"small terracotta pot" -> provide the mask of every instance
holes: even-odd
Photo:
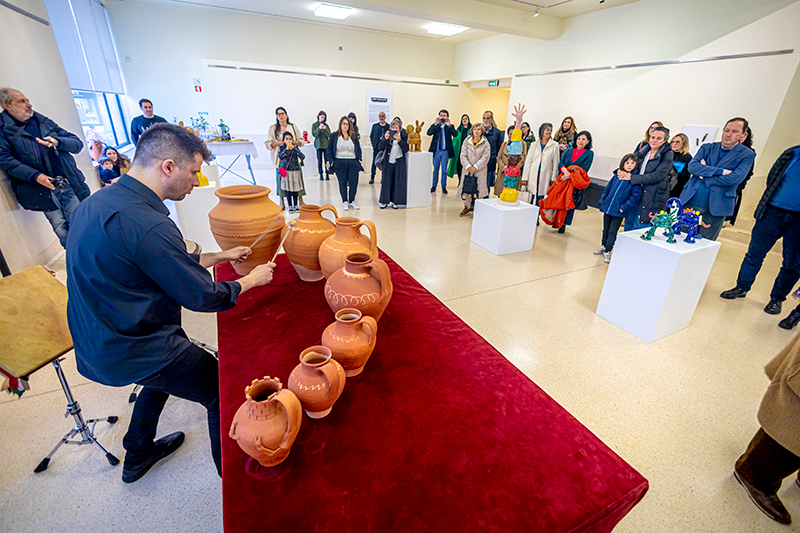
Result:
[[[336,312],[336,321],[325,329],[322,335],[322,345],[330,349],[333,358],[341,364],[348,378],[359,375],[373,352],[377,338],[377,321],[369,316],[363,316],[360,310],[353,308],[345,308]]]
[[[302,281],[313,282],[325,279],[319,260],[319,249],[324,240],[336,233],[335,224],[322,216],[322,211],[329,210],[333,212],[335,218],[338,218],[338,213],[332,205],[325,205],[321,207],[308,204],[300,206],[300,216],[294,220],[294,225],[291,229],[291,233],[284,242],[283,247],[289,260],[297,272]],[[282,239],[290,230],[288,224],[282,231]]]
[[[377,322],[386,308],[391,298],[393,290],[390,273],[387,265],[383,260],[371,258],[367,253],[355,253],[347,256],[344,266],[329,276],[325,286],[325,297],[330,307],[335,313],[344,308],[357,308],[363,315],[373,317]]]
[[[319,345],[306,348],[300,355],[300,364],[293,369],[288,380],[288,387],[296,395],[309,417],[315,419],[323,418],[331,412],[332,407],[341,394],[345,385],[346,377],[344,370],[340,364],[332,358],[331,351],[324,346]]]
[[[270,228],[266,235],[258,242],[247,259],[239,264],[233,263],[233,267],[238,274],[245,275],[258,265],[268,262],[277,250],[280,243],[282,229],[284,225],[284,217],[280,208],[269,199],[270,188],[253,185],[238,185],[217,189],[214,194],[221,200],[209,213],[209,220],[213,236],[222,250],[226,250],[239,246],[250,246],[264,230]]]
[[[302,419],[302,407],[294,393],[283,388],[279,379],[266,376],[261,380],[255,379],[245,389],[246,400],[239,408],[234,416],[229,435],[232,439],[236,440],[242,450],[265,467],[275,467],[287,458],[301,425]]]
[[[372,221],[362,221],[354,217],[341,217],[336,220],[336,233],[324,240],[319,250],[319,261],[324,275],[327,279],[335,271],[344,266],[344,262],[347,255],[358,252],[364,252],[374,259],[378,259],[377,237],[376,228]],[[359,231],[362,225],[366,226],[370,232],[371,238],[368,238]]]

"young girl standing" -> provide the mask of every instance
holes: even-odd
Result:
[[[281,182],[281,189],[285,191],[288,202],[288,212],[299,212],[298,197],[299,191],[303,188],[302,183],[302,173],[300,162],[305,156],[301,151],[299,147],[294,144],[294,139],[291,132],[287,131],[281,136],[284,143],[279,149],[279,153]]]
[[[610,262],[612,252],[616,239],[618,231],[628,211],[637,204],[642,195],[642,185],[631,185],[630,174],[636,167],[639,159],[633,154],[627,154],[622,159],[619,167],[614,173],[601,196],[599,204],[600,211],[604,213],[604,224],[601,247],[593,252],[597,255],[603,255],[606,263]]]

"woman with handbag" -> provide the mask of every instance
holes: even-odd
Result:
[[[467,216],[473,209],[475,197],[488,198],[489,193],[487,183],[488,164],[491,154],[491,149],[489,143],[485,137],[485,131],[482,124],[475,124],[472,128],[472,134],[465,140],[460,154],[460,158],[463,168],[463,173],[458,192],[464,202],[464,207],[460,214],[461,218]]]
[[[331,172],[336,173],[343,205],[343,210],[347,211],[351,208],[356,210],[360,209],[355,200],[357,190],[359,174],[363,169],[361,164],[362,158],[362,152],[360,144],[351,127],[351,123],[347,116],[340,118],[338,129],[330,135],[326,156],[326,164]]]
[[[409,149],[407,141],[402,138],[400,122],[396,120],[390,124],[390,130],[386,132],[378,145],[379,154],[381,161],[382,180],[379,201],[379,207],[384,210],[391,202],[393,209],[405,209],[407,202],[407,168],[405,156]]]
[[[291,133],[294,140],[294,145],[300,147],[304,145],[300,132],[294,124],[290,122],[287,111],[282,106],[275,109],[276,117],[276,123],[271,126],[268,131],[268,138],[265,142],[266,147],[272,152],[272,157],[276,172],[276,188],[275,193],[280,199],[281,210],[285,210],[285,194],[281,187],[281,175],[279,169],[280,165],[279,148],[285,144],[282,136],[287,130]],[[302,197],[306,194],[304,183],[301,183],[301,188],[298,192],[299,200],[299,204],[303,205]]]
[[[588,174],[590,168],[592,164],[594,155],[592,149],[592,138],[590,132],[584,130],[577,134],[575,142],[575,147],[567,148],[562,154],[560,161],[559,167],[565,179],[570,179],[571,177],[567,167],[572,166],[577,166],[581,168]],[[576,209],[586,209],[586,203],[583,189],[575,189],[574,193],[575,209],[568,210],[564,224],[558,229],[558,233],[565,233],[566,226],[571,224]]]

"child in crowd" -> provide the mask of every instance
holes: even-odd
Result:
[[[612,252],[616,239],[617,233],[627,213],[638,204],[643,192],[641,185],[632,185],[630,179],[630,173],[636,169],[638,162],[638,157],[633,154],[627,154],[622,159],[619,167],[614,173],[601,196],[599,203],[600,211],[604,213],[604,224],[601,247],[593,252],[597,255],[603,255],[606,263],[610,262]]]
[[[286,194],[288,206],[288,212],[299,212],[298,197],[298,193],[303,187],[301,166],[300,161],[305,158],[299,147],[295,146],[293,137],[290,131],[285,131],[282,138],[285,144],[279,148],[279,154],[281,181],[281,188]]]
[[[100,166],[100,177],[102,181],[104,186],[109,185],[116,182],[120,175],[114,170],[114,166],[113,162],[110,158],[104,157],[99,160]]]

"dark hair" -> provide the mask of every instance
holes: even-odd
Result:
[[[732,122],[739,121],[743,122],[743,131],[747,131],[749,127],[749,121],[746,119],[742,117],[735,117],[733,118],[728,120],[725,124],[725,126]]]
[[[463,114],[459,122],[458,128],[462,128],[464,127],[462,123],[464,117],[467,117],[468,121],[467,130],[471,132],[472,126],[472,124],[470,118],[468,114]]]
[[[521,128],[521,126],[527,126],[530,131],[531,129],[531,128],[530,124],[526,121],[521,123],[520,130]]]
[[[110,158],[106,157],[103,157],[98,160],[98,164],[102,165],[103,163],[107,162],[111,162],[113,166],[113,163]]]
[[[664,133],[665,137],[665,143],[670,137],[670,130],[664,126],[658,126],[652,130],[655,132],[658,131]]]
[[[294,138],[291,132],[287,130],[282,135],[282,140],[285,140],[287,136],[292,138],[294,141]]]
[[[638,156],[632,153],[631,153],[624,155],[620,162],[619,167],[617,170],[621,170],[620,169],[624,170],[625,163],[630,160],[633,160],[635,164],[638,164],[639,160]]]
[[[509,138],[511,134],[515,128],[515,126],[513,125],[507,127],[506,132],[509,136]],[[509,139],[510,141],[510,138]]]
[[[449,112],[445,109],[441,109],[439,112],[439,114],[444,113],[449,117]]]
[[[141,108],[144,102],[148,103],[152,106],[153,105],[151,101],[148,99],[144,98],[139,100],[139,107]]]
[[[576,142],[577,142],[577,138],[581,136],[585,136],[587,138],[588,142],[585,149],[590,150],[592,149],[592,138],[591,134],[588,130],[584,130],[579,132],[578,132],[576,136],[575,137]]]
[[[166,160],[171,159],[181,168],[193,162],[197,153],[207,162],[212,158],[206,146],[199,138],[186,129],[173,124],[163,123],[157,123],[144,131],[139,139],[134,160],[135,164],[145,167]]]
[[[359,130],[357,124],[357,118],[355,114],[356,113],[350,112],[347,116],[348,119],[352,119],[351,125],[352,127],[352,135],[357,138],[361,135],[359,135]]]
[[[288,113],[284,107],[280,106],[275,109],[275,114],[277,115],[278,111],[283,111],[286,115],[286,120],[287,126],[292,123],[291,122],[289,118]],[[280,122],[277,118],[277,116],[276,117],[276,127],[275,131],[276,135],[279,133],[281,126],[280,127]]]
[[[318,119],[320,115],[324,115],[325,116],[325,120],[327,120],[327,113],[325,111],[321,110],[317,113],[317,117]],[[288,118],[288,115],[287,116]]]
[[[747,138],[743,141],[742,140],[742,144],[748,148],[752,149],[753,139],[753,135],[752,131],[748,125],[746,129]]]
[[[349,116],[342,116],[339,121],[337,129],[337,133],[341,138],[342,134],[342,124],[346,121],[349,127],[348,132],[348,137],[351,138],[354,136],[353,125],[349,120]]]
[[[543,135],[544,130],[548,128],[548,126],[551,130],[551,138],[552,136],[553,125],[554,124],[545,122],[540,125],[539,130],[539,138],[541,139]]]

